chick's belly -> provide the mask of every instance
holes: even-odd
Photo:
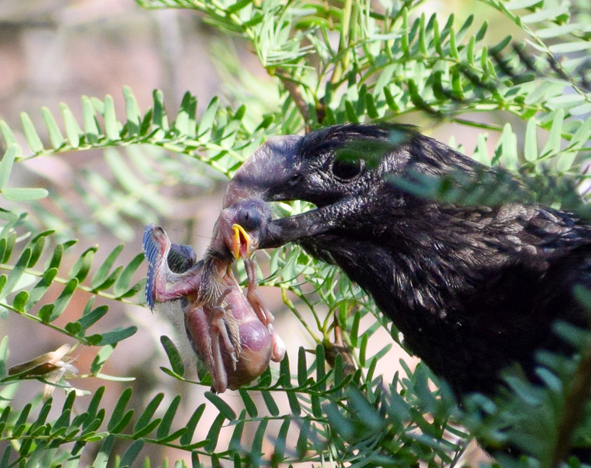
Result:
[[[259,320],[246,323],[240,325],[240,337],[242,349],[235,368],[228,362],[229,356],[225,353],[224,358],[228,375],[228,388],[234,390],[249,383],[263,373],[269,365],[272,352],[272,339],[267,329]]]

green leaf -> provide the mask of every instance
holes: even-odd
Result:
[[[576,106],[569,108],[569,112],[571,116],[577,116],[586,115],[590,113],[591,113],[591,103],[586,102],[586,103]]]
[[[40,320],[44,323],[48,323],[50,322],[54,306],[53,304],[44,304],[40,309],[38,313],[38,316]]]
[[[126,451],[121,459],[119,466],[121,468],[130,467],[135,460],[139,454],[145,443],[144,439],[139,439],[132,443],[130,447]]]
[[[14,424],[14,428],[12,436],[16,438],[20,437],[26,428],[26,422],[28,418],[30,412],[32,408],[32,403],[27,403],[20,412],[17,420]]]
[[[63,136],[55,119],[50,111],[47,107],[42,107],[41,112],[47,128],[51,144],[54,149],[58,149],[65,145],[65,141]]]
[[[114,429],[119,426],[121,422],[127,420],[128,423],[129,421],[128,413],[124,412],[130,400],[132,395],[132,391],[130,388],[126,388],[122,393],[114,408],[110,419],[107,426],[109,431],[114,433]],[[125,427],[121,427],[119,431],[123,429]]]
[[[195,138],[196,132],[196,121],[197,99],[188,92],[186,92],[181,103],[181,109],[174,123],[174,127],[180,134],[191,138]],[[201,132],[201,126],[204,123],[200,123],[200,134]]]
[[[568,24],[564,24],[557,26],[553,26],[548,28],[537,30],[536,33],[539,37],[544,39],[548,39],[573,33],[582,31],[585,27],[585,25],[581,23],[570,23]]]
[[[180,442],[181,447],[190,445],[196,428],[199,421],[205,410],[206,406],[205,404],[201,404],[194,412],[185,427],[186,431],[181,437],[179,442]]]
[[[156,439],[160,440],[166,438],[169,434],[177,411],[181,401],[181,397],[177,395],[174,398],[167,409],[157,430]]]
[[[304,348],[300,347],[298,351],[298,372],[297,377],[299,386],[304,386],[307,380],[307,371],[306,354]]]
[[[143,253],[140,253],[126,266],[121,274],[115,283],[113,287],[113,291],[115,296],[119,297],[125,294],[129,291],[130,287],[130,283],[134,275],[139,267],[143,262],[145,257]]]
[[[158,418],[149,422],[147,425],[136,431],[134,429],[133,433],[133,437],[137,439],[145,437],[154,431],[159,425],[161,420]]]
[[[183,361],[181,356],[173,342],[167,336],[163,335],[160,339],[162,345],[166,353],[174,373],[182,377],[185,373],[185,369]]]
[[[302,412],[302,409],[298,399],[298,397],[296,393],[289,391],[287,393],[288,401],[292,414],[296,416],[300,416]]]
[[[91,268],[93,259],[96,252],[98,250],[98,246],[94,246],[84,251],[70,270],[68,274],[69,279],[76,278],[79,282],[83,282],[86,278]]]
[[[571,146],[579,147],[585,144],[591,137],[591,117],[588,117],[580,126],[574,134],[571,140]]]
[[[114,263],[121,252],[123,248],[122,244],[116,247],[109,255],[103,264],[99,268],[91,280],[91,287],[95,290],[100,287],[102,288],[104,284],[108,279],[110,271]]]
[[[245,408],[248,413],[249,417],[254,418],[258,417],[258,410],[256,404],[250,395],[249,392],[243,389],[238,389],[239,393],[241,397]]]
[[[554,19],[563,14],[566,13],[568,14],[568,7],[564,6],[553,8],[543,8],[536,12],[525,16],[521,17],[521,21],[526,24],[536,23]],[[552,51],[552,46],[550,48]]]
[[[54,231],[44,231],[39,234],[33,238],[29,244],[32,249],[31,257],[29,261],[28,268],[34,267],[38,261],[42,253],[45,246],[45,238],[50,235],[54,233]]]
[[[26,112],[21,112],[20,116],[23,129],[27,143],[29,147],[33,153],[39,153],[43,151],[43,145],[38,135],[30,117]]]
[[[512,36],[506,36],[506,37],[494,46],[490,48],[489,52],[489,56],[494,56],[500,53],[507,45],[511,43],[512,39]]]
[[[29,298],[29,293],[26,291],[21,291],[14,298],[12,306],[19,312],[24,313],[25,311],[26,304]]]
[[[6,283],[2,289],[0,293],[0,300],[6,298],[7,295],[11,293],[16,286],[23,274],[29,262],[31,254],[31,249],[27,247],[22,253],[13,269],[9,274]]]
[[[536,161],[538,157],[537,138],[537,124],[536,120],[532,118],[528,121],[526,129],[524,147],[524,156],[527,161]]]
[[[367,365],[366,356],[367,347],[368,339],[368,333],[363,333],[365,334],[361,335],[361,339],[359,347],[359,360],[362,367],[364,367]]]
[[[562,151],[559,157],[556,165],[556,169],[560,172],[565,172],[571,169],[577,157],[578,153],[577,151]]]
[[[114,350],[114,345],[105,345],[100,349],[92,363],[91,362],[90,371],[92,375],[96,375],[101,370],[104,365],[106,361],[110,356]]]
[[[345,100],[345,108],[347,119],[349,122],[354,123],[359,123],[359,119],[357,115],[357,113],[353,105],[349,100]]]
[[[204,447],[206,451],[211,453],[215,450],[218,440],[220,431],[223,426],[225,420],[225,416],[220,413],[215,419],[212,424],[209,430],[206,439],[210,442]]]
[[[47,197],[49,192],[45,189],[39,188],[6,188],[2,190],[2,195],[6,200],[13,201],[31,201],[41,199]]]
[[[545,0],[516,0],[510,1],[504,3],[505,8],[508,10],[513,10],[529,8],[535,7],[540,5]]]
[[[126,116],[127,120],[126,126],[127,128],[128,134],[134,136],[138,135],[140,127],[141,115],[137,101],[131,90],[128,86],[123,86],[123,93],[125,101]]]
[[[315,363],[316,369],[316,381],[319,382],[323,380],[326,374],[325,367],[324,368],[325,360],[325,349],[323,344],[318,344],[316,347]],[[323,390],[325,389],[325,385],[322,385],[321,388]]]
[[[125,328],[118,328],[110,332],[105,333],[101,335],[100,345],[103,346],[115,344],[128,338],[134,335],[137,331],[137,327],[133,326]]]
[[[406,6],[401,10],[402,16],[402,22],[401,29],[402,33],[401,40],[401,51],[406,55],[410,54],[410,49],[409,30],[410,30],[408,22],[408,10]]]
[[[117,120],[116,113],[114,103],[112,96],[106,95],[104,103],[104,114],[105,130],[107,138],[111,141],[118,141],[120,138],[120,133],[121,123]]]
[[[492,163],[500,163],[505,167],[511,169],[516,169],[518,165],[517,140],[517,137],[513,131],[510,124],[506,123],[503,130],[495,156]]]
[[[254,437],[251,445],[250,454],[252,455],[256,455],[260,457],[263,453],[262,448],[264,442],[266,438],[266,430],[269,420],[265,418],[261,420],[258,426]]]
[[[329,423],[342,440],[351,440],[355,432],[355,428],[351,421],[344,417],[339,410],[337,405],[333,403],[331,403],[324,405],[323,410]]]
[[[152,419],[155,413],[158,408],[164,397],[164,393],[159,393],[149,402],[144,411],[138,419],[136,423],[133,428],[134,437],[139,437],[137,434],[144,429],[153,422]]]
[[[228,445],[228,449],[232,451],[240,451],[241,447],[241,441],[244,430],[245,424],[244,419],[246,415],[244,411],[243,411],[240,416],[238,421],[235,425],[235,427]]]
[[[549,138],[541,153],[543,155],[547,155],[552,153],[556,154],[561,151],[562,135],[562,129],[565,113],[563,109],[560,109],[554,113],[554,117],[552,121],[552,125]]]
[[[165,131],[169,130],[168,120],[165,109],[163,93],[159,90],[155,90],[153,93],[154,104],[154,108],[152,119],[153,124],[157,127]]]
[[[10,178],[11,171],[16,157],[20,156],[20,147],[15,143],[9,145],[0,162],[0,191],[4,191]]]
[[[4,146],[8,148],[9,147],[14,144],[18,144],[16,138],[14,134],[8,125],[4,120],[0,120],[0,134],[1,134],[5,144]]]
[[[102,131],[100,130],[96,115],[96,112],[92,103],[88,97],[84,96],[82,98],[82,103],[84,132],[87,140],[89,144],[94,145],[98,143],[101,135],[102,137]]]
[[[218,107],[218,98],[214,97],[210,102],[205,112],[201,118],[199,125],[198,135],[200,139],[203,143],[207,143],[210,138],[208,135],[211,131],[214,122]]]
[[[216,394],[210,392],[206,392],[205,397],[216,406],[222,416],[223,415],[228,421],[232,421],[236,420],[236,414],[228,404]]]
[[[80,332],[84,332],[90,327],[100,320],[101,318],[105,316],[108,311],[108,305],[102,305],[88,312],[89,313],[84,313],[82,317],[76,321],[80,326]]]
[[[0,380],[5,378],[8,376],[6,362],[8,354],[8,336],[4,336],[0,342]]]
[[[267,407],[267,408],[272,416],[278,416],[279,414],[279,409],[276,403],[273,398],[272,394],[268,391],[261,391],[261,395]]]
[[[62,115],[64,119],[64,123],[66,132],[66,137],[71,147],[75,149],[79,147],[82,134],[82,132],[72,112],[68,106],[64,103],[60,103],[60,108]]]
[[[308,450],[308,444],[312,441],[311,430],[311,423],[309,419],[304,419],[301,423],[300,429],[300,433],[297,440],[296,445],[296,452],[297,456],[301,458],[305,455]]]
[[[103,396],[105,392],[105,388],[106,387],[102,386],[97,389],[88,405],[86,412],[88,416],[87,423],[89,423],[94,420],[98,413],[98,409]],[[84,423],[81,427],[85,428],[88,426]]]
[[[52,268],[59,268],[63,254],[66,250],[76,243],[76,241],[70,241],[65,243],[59,244],[55,247],[53,255],[48,264],[47,269]]]
[[[371,430],[375,432],[379,432],[383,429],[385,422],[377,410],[369,402],[364,394],[359,391],[355,386],[350,386],[348,393],[350,408],[354,414],[363,415],[363,424],[370,427]]]
[[[286,441],[290,425],[290,419],[285,419],[282,424],[280,428],[276,439],[274,445],[274,450],[271,458],[272,462],[278,464],[284,461],[285,455]]]
[[[76,291],[78,287],[78,280],[74,278],[67,283],[59,296],[54,303],[54,306],[51,314],[49,318],[50,322],[58,318],[65,310],[71,299],[73,295]]]

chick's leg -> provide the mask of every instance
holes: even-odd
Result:
[[[218,393],[223,393],[227,387],[227,375],[223,363],[219,346],[219,340],[211,333],[209,321],[203,308],[191,306],[185,313],[185,326],[190,343],[191,342],[193,349],[199,358],[205,365],[213,380],[212,390]]]
[[[257,285],[255,264],[253,260],[245,259],[244,262],[245,268],[247,275],[247,299],[253,308],[258,318],[265,326],[269,326],[273,322],[274,317],[270,311],[266,306],[260,293],[258,290]]]
[[[272,354],[271,359],[276,362],[282,361],[286,351],[286,347],[284,342],[275,331],[272,324],[274,317],[266,305],[257,287],[255,264],[253,260],[245,259],[244,262],[247,275],[247,299],[261,322],[267,327],[272,339]]]
[[[222,305],[227,296],[232,292],[232,287],[228,286],[218,300],[216,305],[212,307],[206,307],[206,311],[212,333],[212,339],[217,343],[217,347],[221,349],[222,345],[225,350],[233,361],[233,368],[235,369],[242,349],[241,347],[239,327],[237,322],[232,314],[233,304]]]
[[[211,339],[212,337],[211,345],[212,357],[213,361],[212,366],[209,370],[212,375],[212,381],[213,379],[212,388],[218,393],[223,393],[227,388],[228,382],[228,378],[223,359],[220,343],[220,333],[213,329],[212,330]]]

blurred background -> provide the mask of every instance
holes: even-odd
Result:
[[[241,67],[263,84],[271,79],[240,40],[220,36],[215,29],[203,23],[195,12],[184,10],[147,11],[142,9],[132,0],[0,0],[0,120],[6,121],[20,140],[20,112],[27,112],[38,129],[44,129],[41,110],[45,106],[55,115],[60,115],[60,103],[65,103],[79,120],[81,115],[81,96],[113,96],[118,112],[123,112],[124,102],[121,90],[126,85],[132,89],[142,110],[152,105],[152,90],[162,89],[169,112],[177,110],[185,92],[189,91],[198,98],[200,115],[215,95],[227,104],[232,103],[232,75],[219,53],[226,51],[238,58]],[[126,264],[141,251],[143,224],[120,215],[115,205],[125,202],[108,196],[115,177],[107,166],[128,150],[122,149],[106,155],[96,150],[56,157],[35,157],[13,173],[29,186],[45,187],[53,194],[52,200],[41,200],[36,207],[38,219],[31,220],[53,229],[66,238],[79,238],[79,244],[73,248],[72,262],[87,248],[100,243],[96,265],[120,243],[126,244],[117,264]],[[167,362],[158,339],[164,333],[170,333],[166,324],[144,307],[105,302],[111,308],[103,326],[138,325],[138,333],[118,346],[103,372],[110,375],[135,377],[134,382],[118,383],[92,379],[72,380],[75,387],[91,390],[106,384],[107,392],[102,404],[115,402],[124,386],[134,387],[132,406],[146,404],[157,392],[164,392],[169,400],[176,394],[182,394],[186,412],[190,415],[203,400],[204,387],[180,384],[158,369]],[[157,194],[161,217],[146,213],[145,221],[163,224],[174,242],[192,244],[200,258],[208,243],[221,203],[226,180],[190,158],[172,153],[165,156],[178,162],[185,176],[161,184]],[[32,328],[30,322],[15,314],[7,314],[0,323],[1,335],[9,335],[11,346],[10,366],[55,349],[64,344],[64,337],[44,326]],[[292,353],[300,346],[313,349],[313,342],[300,325],[284,309],[279,292],[264,290],[265,297],[278,318],[276,327]],[[479,130],[463,127],[460,133],[451,125],[433,126],[418,113],[411,119],[441,141],[463,145],[469,155],[476,144]],[[482,5],[477,2],[456,0],[425,3],[426,13],[439,12],[445,17],[453,11],[460,21],[470,13],[482,13]],[[81,374],[86,373],[96,351],[78,348],[75,363]],[[41,391],[42,384],[32,381],[20,387],[15,399],[25,401]],[[65,322],[79,315],[88,298],[79,293],[62,318]],[[506,35],[510,26],[497,24],[491,15],[489,29],[492,42]],[[187,453],[170,451],[162,454],[147,453],[155,461],[165,457],[190,459]],[[403,358],[411,365],[415,361],[396,347],[387,363]],[[90,200],[102,208],[90,218],[89,192],[97,198]],[[383,342],[370,343],[376,351],[392,340],[384,331]],[[240,399],[229,391],[224,397],[229,404],[240,405]],[[130,158],[140,158],[150,148],[136,148]],[[387,382],[399,368],[381,369]],[[508,117],[491,114],[483,118],[501,121]],[[488,143],[493,149],[497,138],[491,134]],[[63,391],[54,393],[58,401],[63,400]]]

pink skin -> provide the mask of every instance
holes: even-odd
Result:
[[[231,289],[226,297],[227,305],[225,310],[221,307],[216,307],[208,313],[208,309],[191,306],[185,313],[185,322],[187,333],[197,353],[204,362],[212,376],[214,391],[221,393],[227,388],[235,390],[244,385],[249,383],[264,372],[268,366],[272,356],[273,348],[272,338],[267,328],[256,317],[239,289]],[[226,333],[226,328],[237,327],[237,335],[239,336],[238,349],[233,345],[231,334]],[[226,322],[232,322],[229,327]]]
[[[234,390],[250,382],[262,374],[268,366],[270,360],[281,361],[285,353],[285,346],[270,324],[274,318],[265,305],[256,287],[253,262],[247,259],[248,291],[245,298],[231,270],[232,257],[223,260],[213,253],[227,250],[230,221],[228,210],[223,210],[216,225],[211,246],[202,263],[195,264],[183,273],[175,273],[169,269],[167,258],[171,248],[170,239],[161,227],[147,227],[144,242],[147,257],[150,262],[148,294],[153,296],[147,299],[152,303],[179,302],[178,310],[184,314],[184,326],[194,351],[204,363],[212,378],[214,391],[221,393],[228,388]]]

